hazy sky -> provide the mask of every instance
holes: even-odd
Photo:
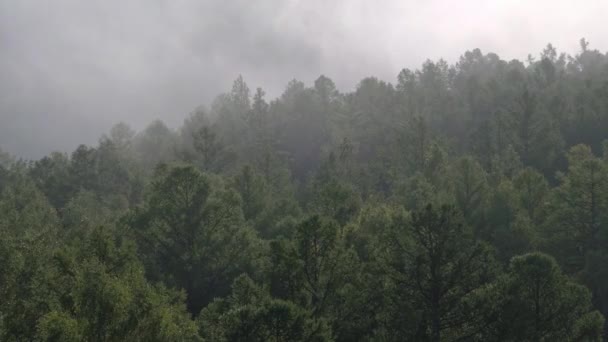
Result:
[[[35,158],[56,149],[71,150],[80,142],[92,143],[115,122],[124,121],[139,129],[157,117],[176,128],[191,110],[201,104],[207,104],[216,94],[230,89],[231,81],[241,73],[252,89],[260,85],[271,95],[278,95],[290,79],[296,78],[309,84],[321,74],[327,75],[344,91],[353,89],[362,77],[373,75],[392,82],[401,68],[418,68],[424,60],[443,58],[454,63],[465,50],[481,48],[483,52],[494,52],[506,59],[524,59],[528,53],[538,54],[549,41],[561,51],[576,53],[580,37],[586,37],[592,47],[604,52],[608,49],[608,29],[605,22],[608,12],[608,1],[512,0],[461,0],[457,1],[371,0],[132,0],[120,1],[98,0],[0,0],[0,148]]]

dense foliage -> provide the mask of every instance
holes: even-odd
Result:
[[[581,51],[574,56],[559,55],[550,44],[537,59],[506,61],[478,50],[466,52],[455,65],[427,60],[420,70],[402,70],[394,84],[366,77],[352,93],[340,93],[329,78],[321,75],[311,88],[293,79],[278,99],[267,102],[263,89],[252,92],[240,76],[230,92],[219,96],[209,108],[197,108],[176,132],[158,120],[137,134],[122,122],[100,139],[98,146],[79,146],[71,155],[55,153],[36,161],[22,161],[0,151],[0,341],[600,341],[606,333],[604,318],[608,313],[608,84],[608,56],[592,49],[581,39]]]

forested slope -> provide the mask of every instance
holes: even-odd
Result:
[[[156,120],[140,133],[119,123],[94,146],[80,146],[70,154],[55,153],[36,161],[24,161],[0,152],[0,341],[585,341],[602,341],[608,300],[608,57],[581,40],[581,50],[573,56],[558,54],[550,44],[537,58],[507,61],[476,50],[466,52],[456,64],[428,61],[418,70],[402,70],[394,84],[371,77],[361,80],[355,91],[342,94],[326,76],[320,76],[311,87],[293,79],[279,98],[267,100],[262,89],[251,90],[240,76],[229,93],[218,96],[211,106],[196,109],[177,131]]]

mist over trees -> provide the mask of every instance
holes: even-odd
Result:
[[[416,70],[402,69],[393,84],[370,76],[360,81],[354,92],[342,93],[328,76],[319,76],[311,86],[292,79],[279,97],[272,99],[239,76],[227,93],[219,95],[210,105],[196,108],[177,131],[156,120],[139,132],[119,122],[93,146],[81,145],[69,154],[56,152],[37,160],[23,160],[0,151],[0,341],[601,341],[606,337],[608,304],[608,55],[592,49],[584,38],[576,55],[565,55],[549,44],[538,56],[508,61],[476,49],[463,54],[457,64],[429,60]]]

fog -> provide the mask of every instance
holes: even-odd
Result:
[[[372,75],[392,82],[401,68],[417,68],[428,58],[455,62],[464,51],[476,48],[497,53],[503,58],[525,58],[530,51],[540,51],[549,41],[561,51],[576,53],[580,37],[585,37],[593,48],[605,51],[608,47],[607,30],[603,21],[608,10],[607,1],[458,1],[384,1],[381,7],[374,2],[360,0],[254,1],[161,1],[68,1],[2,0],[0,4],[0,148],[27,158],[36,158],[55,150],[70,151],[80,143],[93,143],[116,122],[124,121],[138,130],[157,117],[175,128],[197,105],[208,104],[218,93],[228,90],[233,80],[241,73],[252,89],[260,85],[272,97],[279,95],[289,80],[295,78],[309,84],[321,74],[328,75],[342,91],[352,90],[361,78]]]

